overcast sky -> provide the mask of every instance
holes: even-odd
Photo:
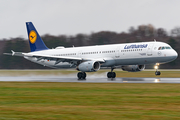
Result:
[[[151,24],[155,27],[158,28],[162,27],[169,31],[175,27],[180,25],[180,14],[179,16],[180,8],[180,0],[0,0],[0,39],[4,38],[19,37],[27,38],[27,33],[25,23],[30,21],[34,24],[38,31],[40,35],[49,34],[56,35],[60,35],[64,34],[69,35],[74,35],[78,33],[82,33],[89,34],[93,32],[104,31],[114,31],[118,33],[124,31],[128,31],[129,27],[132,26],[136,27],[143,24]]]

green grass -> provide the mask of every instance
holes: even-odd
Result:
[[[141,120],[139,119],[148,120],[175,120],[180,119],[180,84],[139,84],[115,83],[98,83],[52,83],[30,82],[0,82],[0,120]]]

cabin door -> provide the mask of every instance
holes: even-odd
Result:
[[[152,50],[154,43],[150,43],[148,46],[147,54],[148,56],[152,56]]]
[[[115,58],[119,58],[120,56],[120,47],[117,47],[115,51]]]
[[[80,57],[81,59],[82,55],[82,51],[79,51],[78,53],[78,57]]]

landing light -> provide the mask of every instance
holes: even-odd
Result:
[[[158,66],[154,66],[154,69],[158,69]]]
[[[159,66],[159,63],[156,63],[156,66]]]

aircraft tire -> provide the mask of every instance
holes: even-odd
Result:
[[[82,79],[86,79],[86,73],[85,72],[81,72],[83,73],[82,78]]]
[[[77,76],[78,78],[78,80],[85,79],[86,79],[86,73],[84,72],[78,72]]]
[[[115,78],[116,77],[116,73],[114,72],[112,72],[112,78]]]
[[[108,72],[107,75],[108,78],[111,78],[112,75],[111,72]]]
[[[114,72],[108,72],[107,75],[108,78],[115,78],[116,77],[116,73]]]
[[[156,71],[155,74],[156,76],[161,74],[161,72],[160,71]]]
[[[81,73],[83,72],[78,72],[77,76],[79,80],[81,79],[83,74]]]

